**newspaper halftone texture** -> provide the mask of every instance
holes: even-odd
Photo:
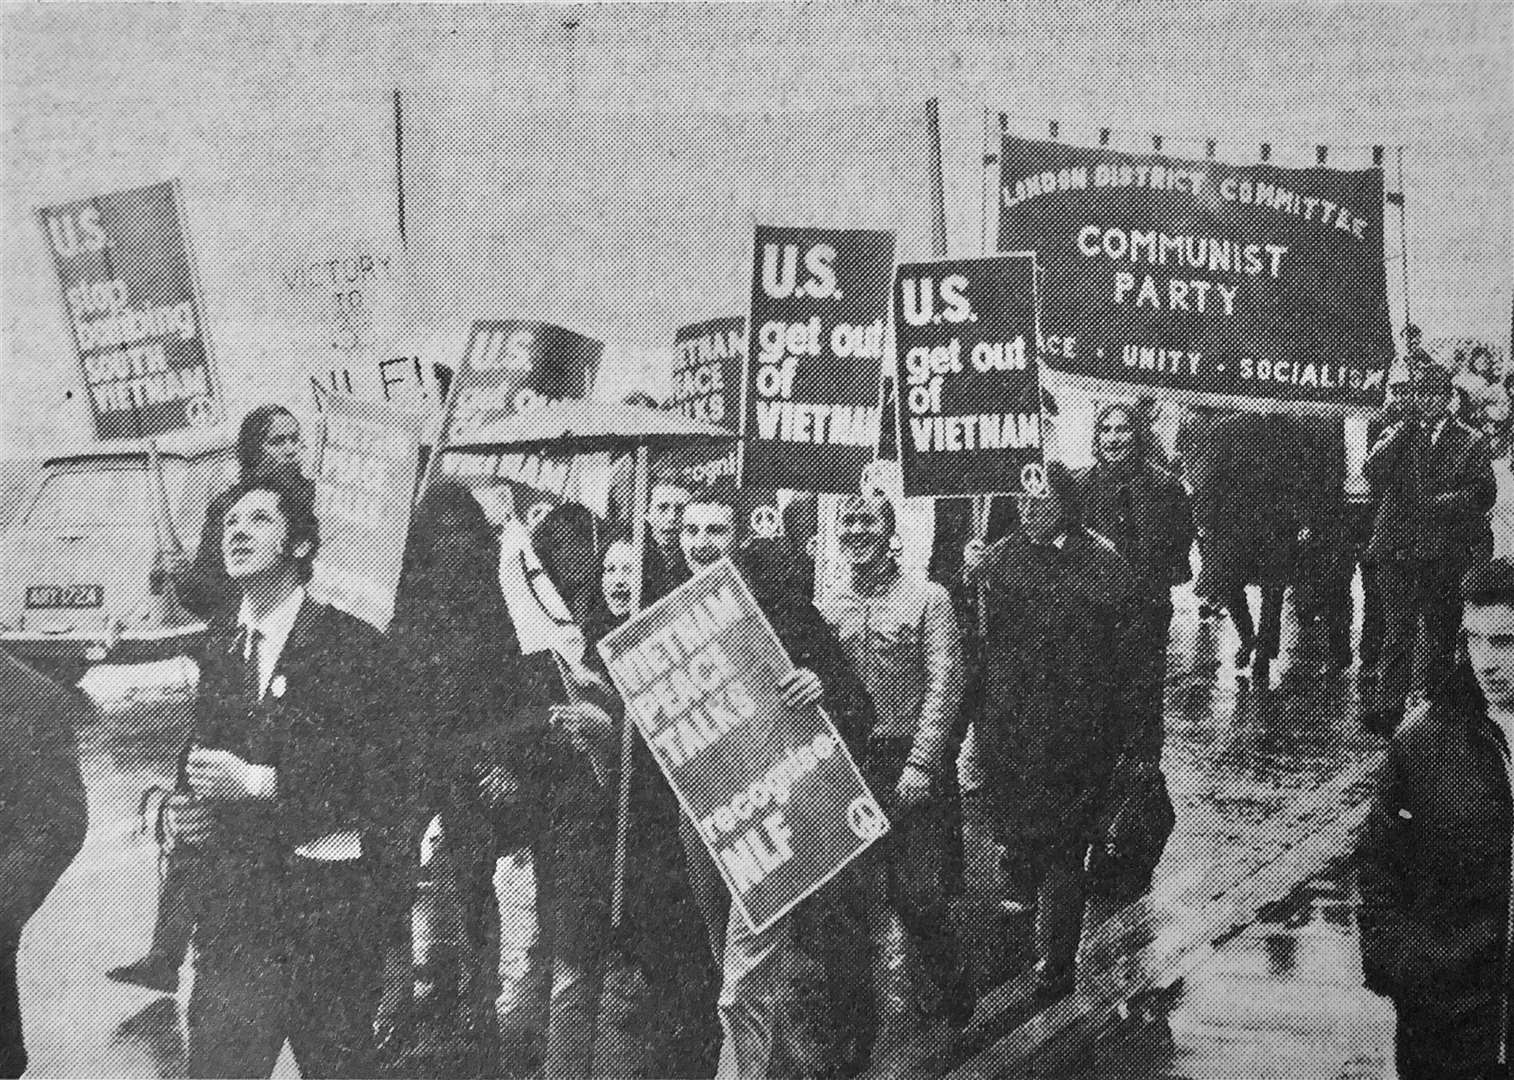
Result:
[[[49,1076],[194,1076],[213,1023],[252,1034],[234,1072],[278,1075],[713,1076],[749,1005],[740,985],[778,1001],[768,1074],[1126,1077],[1410,1077],[1457,1064],[1404,1035],[1417,999],[1487,1005],[1430,955],[1419,999],[1374,973],[1375,918],[1358,885],[1362,835],[1404,835],[1426,812],[1404,801],[1368,824],[1395,707],[1415,729],[1457,643],[1461,557],[1514,556],[1514,476],[1509,467],[1511,10],[1503,5],[896,4],[53,6],[5,8],[0,515],[0,837],[5,853],[3,1073]],[[789,659],[704,608],[721,663],[689,632],[681,684],[659,699],[650,651],[633,691],[612,656],[619,565],[642,574],[650,621],[694,612],[676,533],[636,532],[635,445],[593,455],[447,454],[447,403],[470,389],[508,387],[479,411],[512,412],[544,396],[665,407],[749,434],[744,448],[652,454],[652,478],[692,497],[757,459],[733,554],[763,544],[802,601],[853,580],[841,496],[863,487],[892,499],[902,572],[947,586],[965,650],[963,720],[919,807],[900,808],[910,745],[866,738],[849,751],[823,713],[789,725],[769,699]],[[166,807],[207,738],[208,692],[239,692],[238,587],[225,581],[223,492],[291,437],[329,544],[311,585],[387,632],[355,627],[305,698],[306,626],[245,713],[237,760],[272,768],[306,832],[269,841],[273,870],[232,891],[174,841]],[[1459,460],[1427,470],[1473,493],[1434,531],[1383,526],[1384,492],[1399,482],[1371,451],[1404,422],[1427,367],[1446,368]],[[1064,491],[1077,491],[1081,521],[1129,563],[1130,582],[1049,569],[996,595],[1043,599],[1009,612],[962,572],[976,538],[998,559]],[[958,288],[932,269],[1035,252],[1035,312],[1017,310],[998,357],[950,349]],[[498,364],[471,381],[468,363],[527,327],[594,346],[571,388]],[[211,1007],[213,895],[268,922],[237,995]],[[1173,822],[1146,881],[1099,876],[1162,815],[1111,779],[1135,759],[1162,780]],[[834,316],[819,302],[848,295],[845,237],[859,237],[879,305]],[[1092,808],[1071,829],[1019,812],[1041,776]],[[923,634],[877,623],[872,648],[929,686]],[[1007,757],[971,727],[1050,700]],[[1486,846],[1466,867],[1507,869],[1506,810],[1459,834]],[[1045,654],[996,682],[981,660],[1036,629]],[[997,365],[1016,378],[1013,407],[952,397]],[[1082,686],[1134,689],[1102,728],[1074,710]],[[936,499],[904,497],[899,452],[928,454]],[[1133,715],[1150,720],[1131,758],[1088,743]],[[1449,788],[1497,807],[1498,757]],[[1077,910],[1075,975],[1038,969]],[[1132,603],[1107,629],[1142,648],[1088,650],[1114,592]],[[1483,918],[1481,947],[1476,972],[1507,964],[1508,930]],[[1482,1053],[1500,1034],[1474,1017],[1444,1052]],[[1397,434],[1405,461],[1443,452],[1430,424]],[[895,334],[907,266],[917,346],[913,361]],[[287,427],[239,424],[270,402],[288,411]],[[947,928],[968,980],[941,975]],[[622,746],[639,755],[622,805]]]

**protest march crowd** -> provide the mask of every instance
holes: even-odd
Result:
[[[980,1002],[959,930],[970,801],[997,847],[998,909],[1033,941],[1035,1005],[1050,1011],[1076,993],[1088,901],[1137,902],[1149,889],[1177,819],[1161,764],[1174,587],[1191,582],[1203,617],[1235,624],[1238,669],[1258,696],[1272,694],[1290,591],[1301,643],[1286,680],[1360,678],[1363,726],[1387,742],[1357,860],[1365,981],[1395,1003],[1401,1078],[1508,1076],[1514,715],[1514,506],[1508,378],[1477,348],[1449,366],[1431,359],[1411,325],[1396,356],[1383,271],[1383,172],[1197,162],[1159,171],[1135,153],[1005,136],[1000,142],[998,255],[899,262],[893,231],[757,225],[747,312],[682,329],[674,343],[680,396],[665,411],[588,400],[604,344],[543,322],[475,321],[423,469],[422,417],[314,383],[324,416],[318,469],[304,475],[304,435],[291,407],[264,404],[244,416],[235,447],[239,479],[210,502],[194,558],[160,547],[151,590],[205,623],[193,718],[160,819],[164,856],[151,950],[109,978],[171,994],[193,946],[186,1063],[192,1076],[268,1076],[287,1041],[304,1075],[624,1077],[934,1075],[945,1071]],[[223,409],[188,250],[173,182],[42,209],[99,439],[137,440],[214,422]],[[34,883],[1,924],[7,1075],[24,1069],[15,968],[20,931],[83,838],[78,766],[52,751],[6,757],[1,810],[7,875]],[[635,480],[601,502],[567,484],[573,458],[599,452],[559,434],[599,412],[634,429]],[[519,964],[499,885],[503,865],[529,864],[533,945]],[[1090,465],[1075,469],[1058,405],[1095,400]],[[934,500],[929,560],[905,564],[903,516],[913,498]],[[558,643],[541,648],[513,601],[523,591],[553,597]],[[45,716],[13,713],[10,745],[44,745]],[[27,608],[78,608],[64,587],[31,586]],[[652,445],[651,431],[707,440],[692,458]],[[1356,468],[1345,418],[1370,415],[1366,453]],[[553,502],[501,511],[514,485],[551,493]],[[187,306],[175,327],[144,315],[170,301]],[[792,495],[753,509],[752,492]]]
[[[1507,494],[1507,399],[1474,363],[1456,376],[1411,345],[1394,369],[1365,463],[1370,498],[1346,499],[1342,420],[1188,409],[1171,454],[1153,434],[1150,400],[1108,403],[1096,416],[1092,466],[1074,471],[1049,460],[1046,496],[1000,497],[976,524],[964,499],[941,502],[929,577],[900,572],[895,502],[875,492],[833,502],[843,572],[816,590],[814,497],[789,502],[777,535],[755,535],[736,487],[659,468],[644,502],[649,538],[639,569],[628,525],[567,501],[530,531],[535,557],[589,646],[580,653],[523,653],[499,587],[500,536],[471,490],[449,477],[432,481],[415,509],[387,634],[312,599],[306,587],[321,537],[297,419],[278,404],[252,410],[236,444],[242,478],[212,503],[196,557],[162,569],[181,602],[208,621],[194,723],[162,821],[167,858],[150,952],[109,977],[171,993],[192,940],[195,976],[187,1019],[190,1076],[267,1075],[286,1038],[305,1075],[596,1076],[929,1075],[973,1015],[976,999],[949,907],[962,885],[964,790],[983,798],[1001,856],[1006,917],[1026,920],[1034,941],[1036,998],[1046,1006],[1072,992],[1088,899],[1134,900],[1148,888],[1174,819],[1160,764],[1172,587],[1190,580],[1195,542],[1206,618],[1233,618],[1242,644],[1235,664],[1268,692],[1286,591],[1326,678],[1353,666],[1352,578],[1361,566],[1365,608],[1356,649],[1368,727],[1393,741],[1359,853],[1366,981],[1398,1005],[1400,1076],[1506,1076],[1509,1015],[1509,745],[1514,742],[1514,536],[1496,508]],[[891,823],[891,830],[805,900],[760,930],[733,905],[717,865],[641,737],[630,758],[628,814],[616,814],[627,711],[594,645],[642,607],[729,558],[795,666],[777,681],[782,709],[823,708]],[[529,852],[537,929],[531,967],[502,984],[498,859]],[[902,932],[908,989],[904,1005],[887,993],[889,941]],[[778,767],[745,795],[747,816],[784,786]],[[1428,716],[1403,720],[1417,694],[1429,701]],[[1245,588],[1260,586],[1261,610],[1253,620]]]

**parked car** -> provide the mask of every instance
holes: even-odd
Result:
[[[0,539],[0,648],[70,685],[91,662],[127,663],[163,659],[195,649],[205,625],[150,587],[161,548],[157,488],[144,446],[123,441],[95,444],[44,459],[28,496]],[[228,431],[212,430],[169,434],[158,440],[171,523],[187,554],[193,556],[209,501],[237,477],[233,437]]]

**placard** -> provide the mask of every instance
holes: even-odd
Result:
[[[891,231],[758,227],[755,236],[738,482],[744,486],[844,493],[857,490],[863,467],[874,457],[879,425],[879,389],[895,243]]]
[[[794,666],[733,563],[723,559],[607,635],[598,646],[627,710],[718,866],[737,909],[754,932],[761,932],[817,890],[888,830],[888,823],[832,722],[818,706],[799,712],[781,706],[776,685]]]
[[[39,220],[53,257],[98,439],[145,438],[180,429],[215,425],[224,419],[224,406],[206,334],[203,309],[189,252],[177,182],[171,181],[40,209]]]
[[[984,258],[948,260],[901,265],[895,279],[894,322],[898,377],[895,383],[903,493],[907,496],[952,496],[1045,491],[1037,349],[1036,263],[1031,252]]]

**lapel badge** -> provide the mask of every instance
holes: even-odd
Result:
[[[269,694],[275,698],[283,698],[286,688],[286,681],[285,676],[281,673],[275,673],[271,680],[269,688]]]

